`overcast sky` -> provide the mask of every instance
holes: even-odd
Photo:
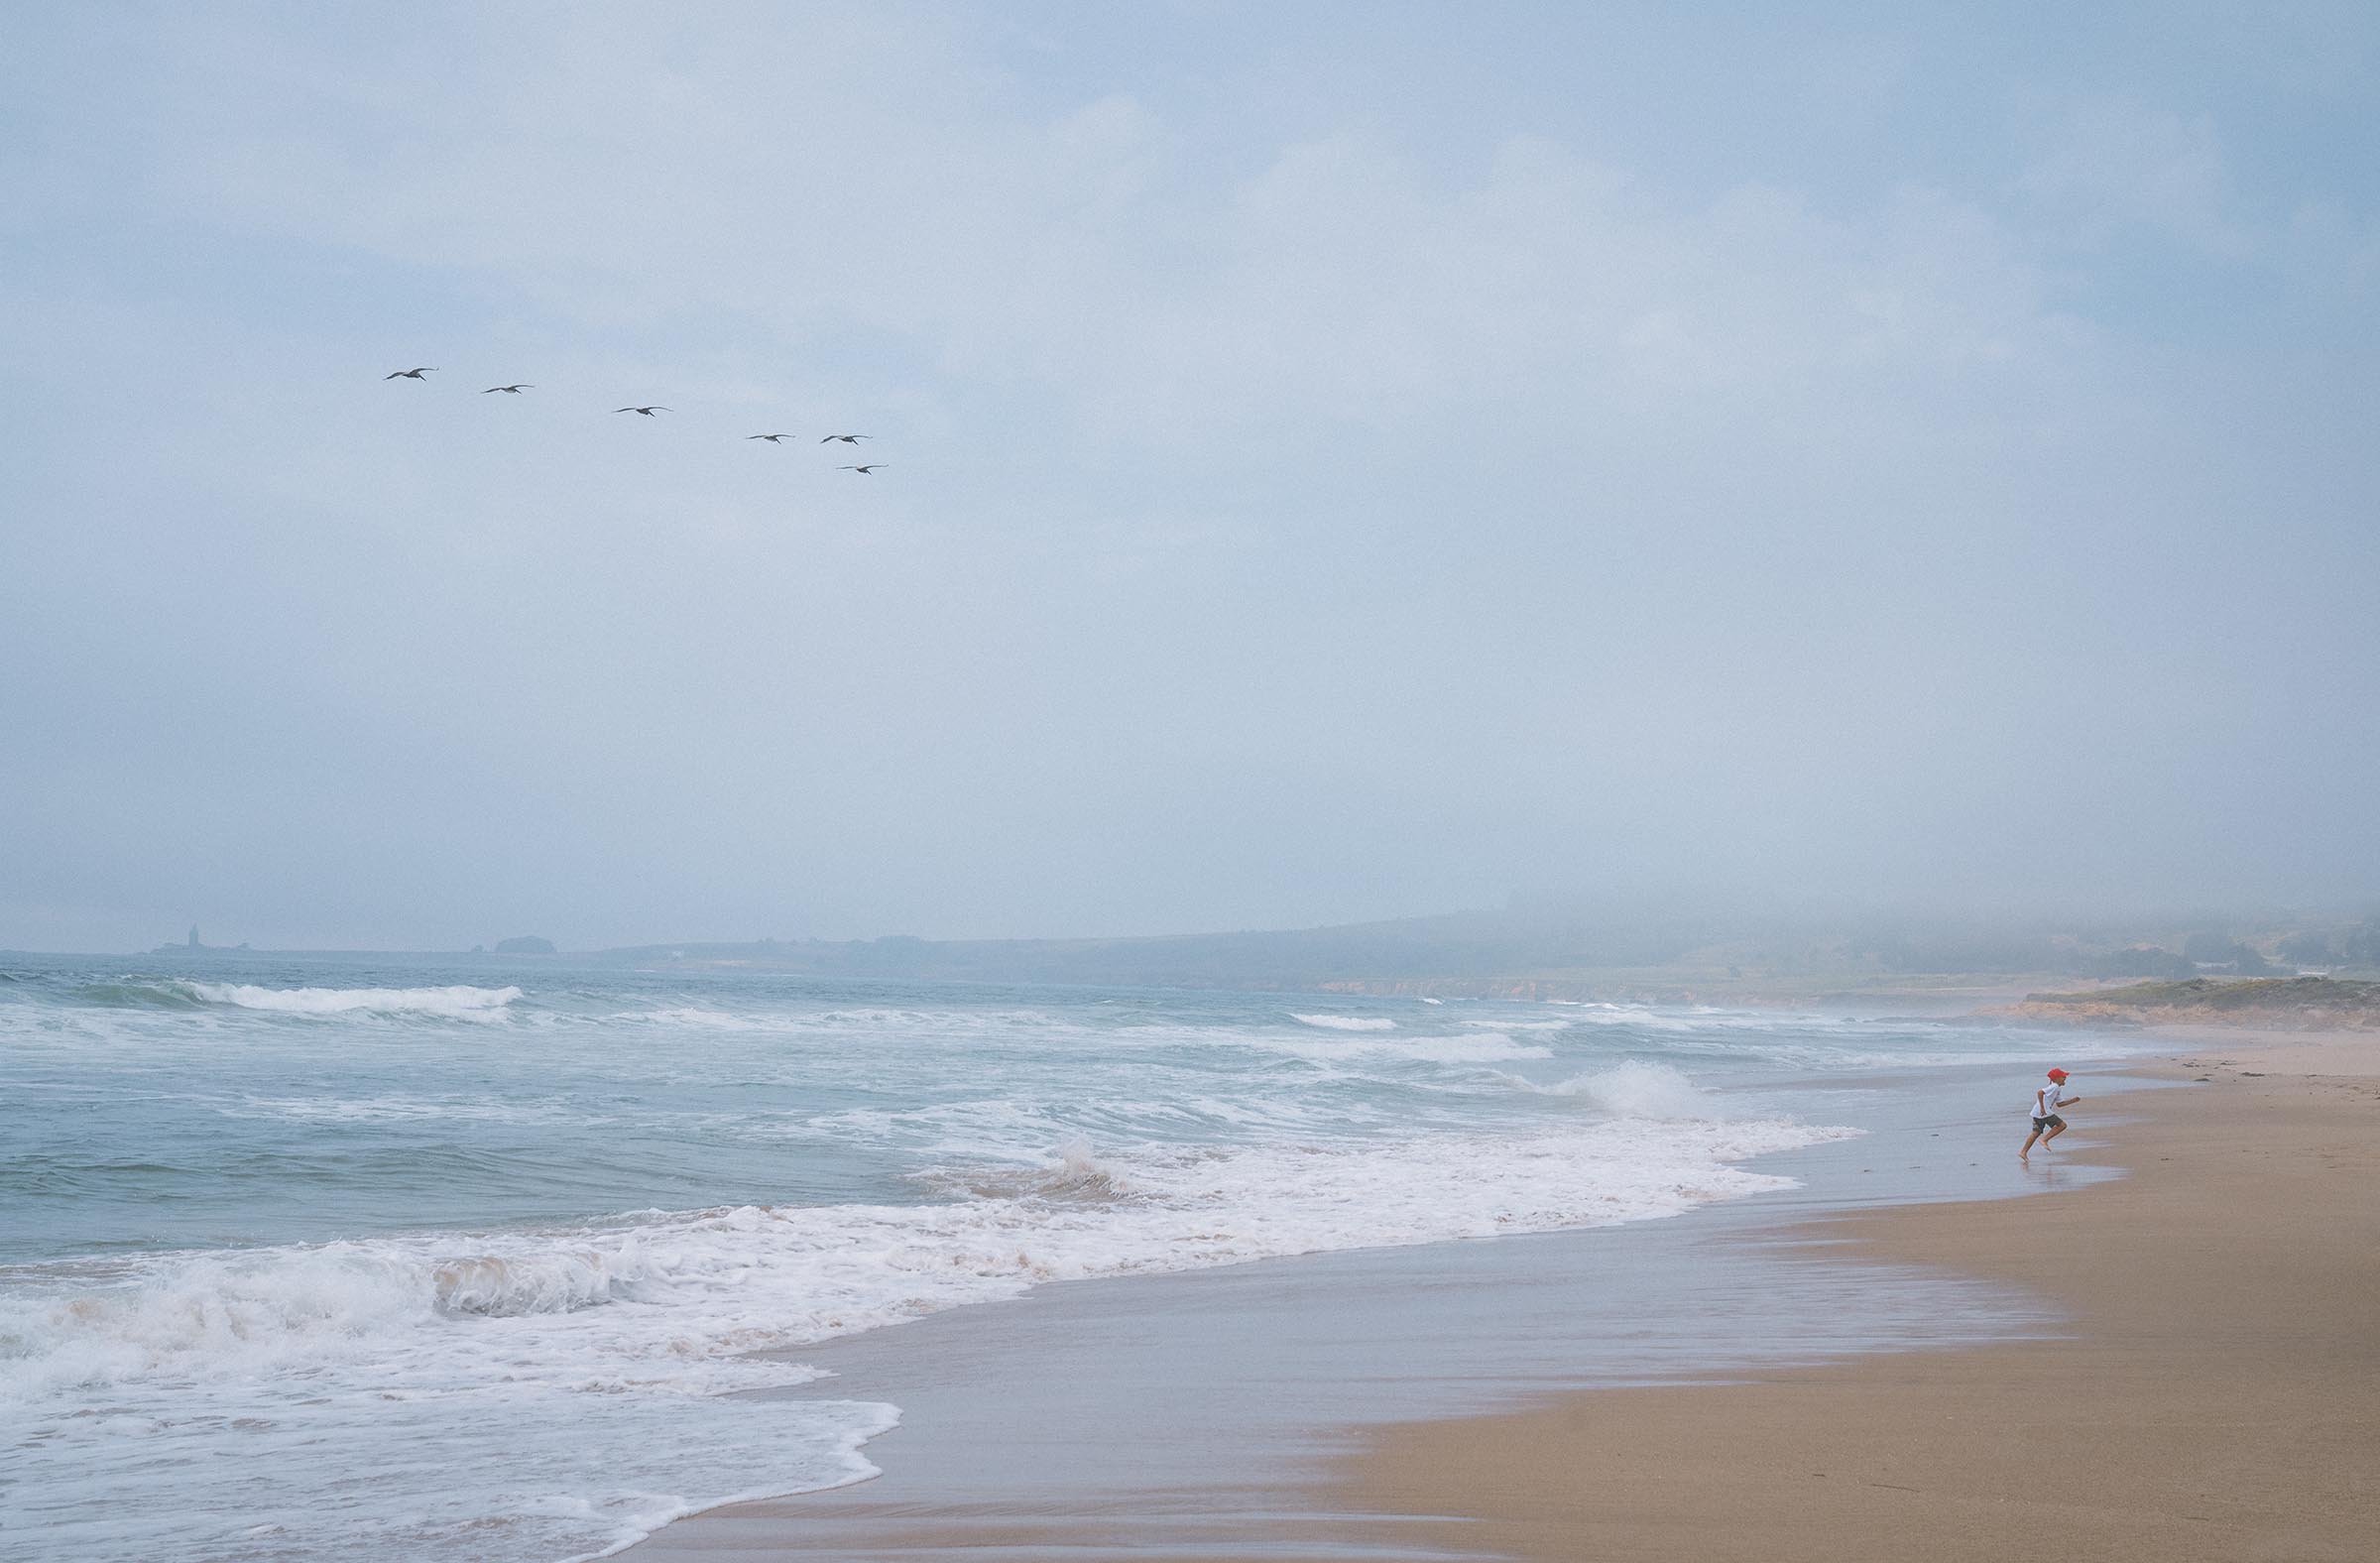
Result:
[[[1650,890],[1977,901],[2347,898],[2380,890],[2380,16],[2368,5],[1978,8],[1260,5],[17,6],[0,59],[0,947],[127,949],[182,933],[269,945],[454,947],[533,930],[572,947],[681,937],[1043,934],[1280,926]]]

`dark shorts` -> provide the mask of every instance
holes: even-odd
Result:
[[[2051,1128],[2064,1129],[2066,1125],[2062,1117],[2054,1114],[2046,1117],[2037,1117],[2032,1120],[2033,1132],[2039,1134]]]

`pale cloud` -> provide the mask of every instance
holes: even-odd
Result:
[[[184,211],[475,278],[475,286],[612,333],[719,313],[804,360],[854,329],[881,333],[941,374],[996,384],[1028,380],[1101,437],[1182,447],[1337,423],[1413,433],[1460,406],[1495,401],[1547,419],[1635,416],[1672,395],[1907,394],[1907,375],[1973,357],[2005,362],[2078,337],[2043,304],[2037,271],[1988,215],[1936,191],[1884,192],[1865,210],[1819,217],[1786,190],[1739,186],[1699,205],[1644,186],[1542,138],[1511,137],[1469,177],[1451,182],[1363,132],[1284,147],[1245,180],[1217,181],[1182,131],[1120,93],[1038,118],[1007,102],[929,27],[868,19],[795,28],[613,17],[556,42],[544,27],[498,26],[472,71],[416,89],[409,61],[282,58],[255,89],[296,95],[227,135],[164,147]]]
[[[1536,888],[1687,878],[1889,889],[2131,876],[2123,888],[2343,883],[2379,859],[2338,781],[2379,754],[2380,661],[2352,581],[2371,563],[2370,350],[2334,323],[2369,305],[2374,208],[2351,181],[2247,201],[2229,126],[2144,89],[2004,87],[1950,154],[1895,154],[1892,125],[1944,82],[1940,48],[1849,33],[1780,55],[1728,34],[1729,73],[1673,72],[1679,103],[1593,119],[1629,64],[1620,46],[1573,120],[1503,95],[1548,50],[1434,77],[1448,54],[1367,56],[1363,33],[1305,41],[1127,67],[1024,49],[966,9],[775,6],[292,15],[158,11],[154,35],[82,39],[85,92],[36,96],[50,158],[23,187],[3,340],[44,375],[9,392],[28,509],[0,594],[0,711],[44,758],[0,780],[0,808],[49,822],[38,852],[19,840],[0,943],[85,898],[89,927],[249,907],[244,937],[469,943],[518,921],[569,942],[709,933],[1024,932],[1286,922],[1430,909]],[[2225,309],[2142,317],[2128,272],[2222,260]],[[771,427],[879,434],[880,479],[740,437]],[[2259,857],[2244,797],[2303,821]],[[2288,293],[2252,347],[2217,327]],[[1437,94],[1418,110],[1374,85],[1403,71]],[[443,365],[443,383],[382,385],[398,362]],[[608,412],[631,399],[680,410],[652,423]],[[1602,27],[1553,8],[1507,25]],[[1832,114],[1796,162],[1793,125]]]
[[[2110,97],[2069,105],[2041,131],[2042,149],[2018,180],[2018,188],[2077,242],[2101,247],[2132,229],[2146,229],[2223,258],[2240,259],[2256,251],[2258,240],[2232,216],[2232,181],[2214,124],[2204,116],[2186,117],[2125,97]]]

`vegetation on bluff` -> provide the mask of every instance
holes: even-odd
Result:
[[[2280,1027],[2380,1027],[2380,982],[2345,980],[2327,977],[2298,977],[2224,980],[2200,979],[2149,983],[2083,992],[2035,994],[2004,1012],[2030,1019],[2057,1019],[2093,1022],[2132,1021],[2140,1022],[2217,1021],[2235,1023],[2262,1022]]]

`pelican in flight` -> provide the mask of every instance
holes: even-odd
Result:
[[[774,443],[788,437],[794,437],[789,433],[761,433],[745,437],[751,440],[765,440]]]
[[[508,394],[519,394],[525,390],[534,388],[534,385],[527,383],[514,384],[488,388],[480,394],[492,394],[500,392]]]
[[[434,365],[394,372],[383,377],[385,381],[400,378],[407,378],[420,381],[426,373],[437,372]]]
[[[650,406],[630,407],[615,410],[616,413],[633,413],[648,417],[652,417],[658,412],[671,410],[665,407],[654,405]]]
[[[845,434],[831,434],[822,438],[821,443],[839,440],[848,443],[856,443],[860,440],[874,437],[866,434],[843,433]]]
[[[865,475],[870,475],[876,470],[890,463],[880,463],[861,465],[851,465],[841,466],[836,470],[849,470]]]

